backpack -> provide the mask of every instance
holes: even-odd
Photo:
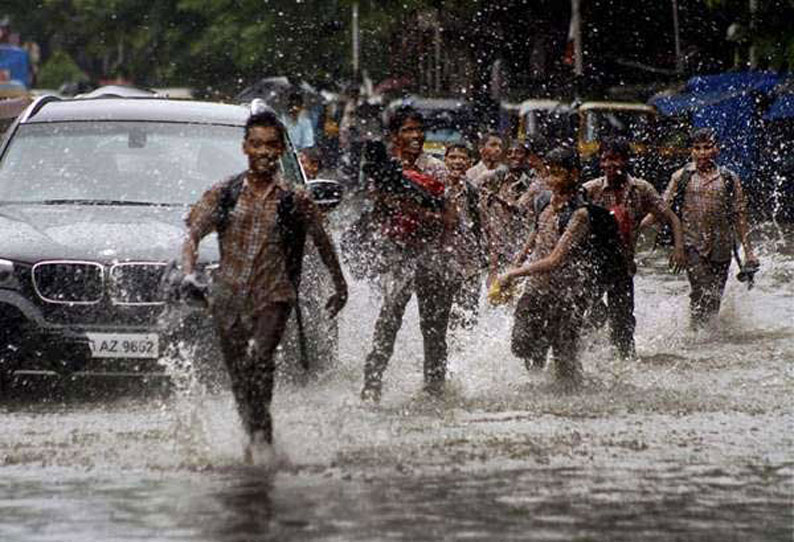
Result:
[[[296,208],[294,190],[288,190],[280,195],[277,211],[277,220],[281,243],[285,253],[287,273],[297,292],[300,283],[302,267],[303,254],[307,232],[305,224]],[[231,213],[236,205],[243,187],[245,176],[245,171],[226,181],[222,186],[218,206],[216,210],[216,230],[220,238],[227,228],[229,223]]]
[[[294,190],[288,190],[280,195],[277,210],[277,222],[281,244],[285,254],[287,275],[295,290],[296,295],[295,312],[300,356],[298,361],[304,370],[310,370],[310,362],[307,341],[304,329],[299,294],[299,289],[302,272],[302,265],[306,236],[306,227],[298,211],[295,200],[295,194]],[[228,226],[231,213],[236,205],[243,187],[245,176],[243,172],[225,182],[222,186],[218,206],[216,210],[216,230],[220,238]]]
[[[676,187],[676,191],[671,202],[671,210],[680,220],[688,184],[693,174],[693,170],[687,168],[684,169]],[[720,167],[719,170],[725,182],[725,205],[728,216],[732,216],[734,212],[733,205],[736,179],[734,174],[725,168]],[[666,222],[661,225],[656,238],[655,245],[660,246],[672,246],[674,242],[672,231],[670,224]]]
[[[582,254],[588,259],[593,271],[593,277],[595,284],[609,286],[618,278],[627,274],[629,270],[624,248],[621,240],[617,221],[612,213],[607,208],[588,202],[583,194],[569,202],[560,214],[558,221],[558,231],[561,236],[564,232],[573,214],[579,209],[583,207],[587,209],[590,225],[590,234],[583,247]],[[552,194],[548,191],[543,191],[534,201],[535,215],[535,226],[537,230],[540,214],[550,203]]]

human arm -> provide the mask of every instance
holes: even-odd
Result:
[[[329,299],[326,306],[330,316],[334,318],[347,302],[348,294],[347,284],[342,272],[337,253],[331,240],[323,225],[322,216],[319,209],[307,195],[301,192],[298,198],[299,209],[307,227],[307,233],[311,236],[323,263],[329,272],[333,281],[335,292]]]
[[[680,220],[669,206],[649,183],[644,183],[643,197],[646,203],[643,207],[649,210],[645,218],[653,217],[654,222],[659,223],[665,222],[669,224],[673,237],[674,246],[669,263],[674,273],[682,271],[686,266],[686,256],[683,241],[683,232]]]
[[[757,265],[758,261],[749,238],[749,230],[748,221],[746,200],[740,179],[736,176],[734,191],[734,229],[744,250],[745,260],[745,264],[752,265]]]
[[[534,228],[526,242],[521,249],[517,254],[512,263],[514,267],[520,266],[526,259],[534,248],[537,231]]]
[[[552,252],[547,256],[523,266],[513,268],[498,278],[501,283],[508,283],[517,278],[532,274],[547,273],[555,270],[567,260],[573,248],[584,241],[589,232],[589,219],[587,210],[583,208],[574,213],[567,228],[556,244]]]
[[[194,274],[199,251],[199,245],[202,238],[216,229],[217,213],[220,197],[221,189],[216,186],[205,192],[197,203],[190,208],[186,218],[186,232],[181,251],[182,269],[186,275]]]
[[[677,190],[679,179],[680,179],[682,170],[680,170],[672,175],[669,183],[668,184],[662,197],[663,202],[668,209],[672,209],[673,197]],[[639,229],[640,230],[647,227],[653,227],[657,222],[657,217],[652,213],[648,213],[643,219],[640,224]]]

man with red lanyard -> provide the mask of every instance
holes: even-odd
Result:
[[[424,378],[426,391],[436,395],[442,393],[446,374],[447,351],[446,334],[451,304],[446,302],[447,296],[452,295],[446,286],[444,270],[438,262],[441,251],[441,235],[443,230],[442,207],[447,170],[442,162],[423,153],[424,121],[420,113],[407,105],[395,111],[388,123],[392,160],[398,161],[402,168],[402,180],[406,186],[401,190],[385,190],[382,179],[371,179],[371,194],[375,204],[374,220],[382,235],[382,250],[388,253],[390,264],[380,278],[384,293],[383,300],[375,326],[372,349],[365,361],[362,400],[380,401],[383,374],[393,353],[396,336],[401,326],[406,306],[415,291],[417,297],[421,330],[424,342]],[[438,202],[439,206],[426,205],[427,201]]]
[[[608,313],[612,342],[623,359],[635,358],[634,332],[636,323],[634,316],[634,291],[633,276],[636,269],[634,258],[638,230],[642,219],[649,213],[660,221],[669,223],[673,232],[675,247],[669,263],[675,273],[685,268],[686,262],[681,227],[678,219],[665,203],[654,187],[644,180],[632,177],[628,172],[630,148],[626,139],[618,137],[604,140],[599,149],[600,166],[604,176],[585,183],[584,187],[589,201],[611,210],[616,218],[628,263],[628,272],[625,277],[618,277],[607,292]],[[596,300],[600,299],[602,292],[596,292]]]

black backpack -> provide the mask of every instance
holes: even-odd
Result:
[[[676,191],[671,202],[671,209],[680,220],[682,217],[682,212],[687,186],[692,177],[694,171],[688,168],[684,169],[676,187]],[[725,206],[729,216],[732,216],[734,211],[733,205],[736,180],[734,174],[728,170],[721,167],[719,170],[725,182]],[[671,226],[665,221],[660,227],[656,238],[655,245],[660,246],[672,246],[674,242]]]
[[[295,289],[296,297],[295,312],[300,356],[299,361],[304,370],[309,370],[310,366],[309,352],[303,324],[302,313],[299,297],[299,289],[302,272],[302,262],[307,231],[305,223],[298,211],[293,190],[288,190],[280,196],[277,209],[277,220],[281,242],[286,258],[286,269],[288,277]],[[222,187],[218,206],[216,210],[216,230],[220,238],[228,226],[231,213],[239,198],[244,183],[245,173],[241,173],[225,182]]]
[[[301,277],[302,264],[306,235],[306,227],[297,210],[295,202],[295,191],[289,190],[281,194],[278,204],[277,219],[282,246],[286,256],[287,274],[297,291]],[[236,205],[243,187],[245,176],[244,172],[227,180],[222,187],[218,206],[216,210],[216,230],[220,238],[228,226],[231,213]]]
[[[561,236],[564,232],[573,214],[579,209],[583,207],[587,209],[590,225],[590,234],[582,249],[582,254],[588,261],[593,271],[594,282],[599,285],[609,286],[618,278],[628,273],[628,264],[617,221],[612,213],[604,207],[587,201],[583,193],[570,201],[559,215],[558,222],[558,231]],[[548,190],[536,197],[534,204],[536,230],[541,212],[548,206],[551,200],[551,194]]]

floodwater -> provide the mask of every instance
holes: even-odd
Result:
[[[637,281],[638,363],[614,360],[602,331],[586,337],[583,361],[587,382],[580,394],[561,395],[547,373],[528,374],[509,351],[511,313],[503,308],[484,310],[478,330],[452,339],[450,394],[441,402],[421,395],[421,345],[414,302],[410,306],[386,380],[382,405],[362,405],[358,399],[363,359],[369,346],[378,297],[364,284],[352,284],[350,304],[341,317],[340,365],[306,386],[280,382],[273,407],[279,460],[277,470],[243,466],[243,437],[230,395],[124,393],[114,400],[84,399],[48,401],[45,394],[0,405],[0,540],[12,542],[159,541],[601,540],[786,540],[794,537],[794,460],[792,398],[794,385],[794,238],[771,226],[759,233],[762,271],[752,292],[731,277],[717,329],[695,335],[687,329],[687,282],[665,272],[661,255],[645,253]]]

